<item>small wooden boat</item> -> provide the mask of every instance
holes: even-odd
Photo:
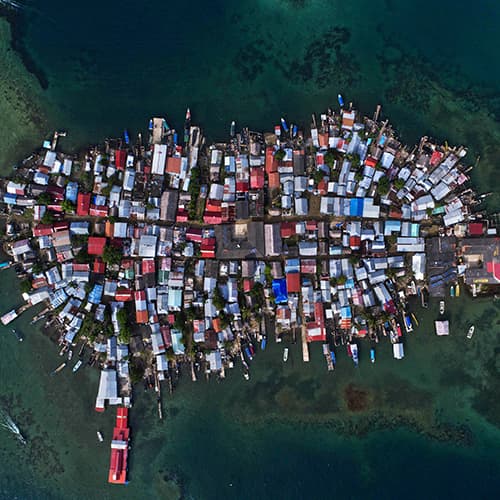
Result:
[[[65,362],[60,365],[54,370],[51,372],[51,376],[53,376],[55,375],[65,368],[66,364]]]
[[[471,339],[474,333],[475,327],[473,324],[469,329],[467,335],[467,339]]]

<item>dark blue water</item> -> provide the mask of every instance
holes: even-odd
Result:
[[[157,423],[155,398],[138,390],[132,415],[133,437],[130,485],[124,489],[105,485],[109,449],[96,443],[95,429],[111,430],[112,412],[97,416],[92,410],[97,386],[96,374],[88,370],[51,379],[48,374],[60,362],[54,347],[22,318],[18,323],[28,336],[22,349],[4,328],[0,337],[2,350],[13,354],[0,357],[0,399],[26,430],[32,445],[21,451],[5,432],[0,432],[0,497],[49,498],[143,497],[175,498],[182,494],[196,498],[444,498],[491,498],[499,488],[500,408],[494,396],[500,389],[498,361],[498,306],[463,298],[448,306],[456,334],[441,340],[430,334],[437,307],[417,313],[421,326],[407,344],[407,356],[402,364],[392,360],[389,345],[380,346],[376,366],[369,364],[362,345],[360,370],[355,371],[345,356],[339,356],[339,368],[333,376],[327,373],[319,345],[313,347],[311,364],[302,364],[298,347],[292,345],[290,362],[283,366],[280,347],[272,344],[256,359],[249,384],[236,369],[223,384],[183,381],[174,396],[165,398],[166,422]],[[30,68],[46,88],[41,90],[48,128],[66,128],[70,135],[60,145],[74,148],[120,134],[125,127],[133,133],[144,130],[151,115],[164,115],[171,126],[181,129],[187,105],[210,138],[225,139],[233,118],[241,126],[270,130],[282,115],[307,127],[311,115],[335,104],[337,92],[370,115],[378,102],[407,142],[426,134],[470,146],[470,161],[481,155],[480,165],[472,177],[479,189],[496,192],[489,200],[490,208],[499,210],[497,181],[500,137],[500,70],[497,63],[499,6],[492,2],[398,1],[267,0],[166,2],[160,0],[88,2],[25,0],[26,9],[19,19],[24,49],[34,63]],[[0,290],[2,311],[22,302],[9,286],[14,276],[8,276]],[[478,331],[472,344],[465,344],[463,332],[472,320]]]

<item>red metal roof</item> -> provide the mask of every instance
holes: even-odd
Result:
[[[300,273],[296,272],[292,273],[287,273],[286,277],[287,291],[289,293],[299,293],[300,291]]]
[[[431,166],[435,166],[439,164],[444,154],[438,151],[434,151],[432,155],[430,160],[430,164]]]
[[[105,263],[98,259],[95,259],[94,262],[93,268],[93,272],[97,274],[103,274],[105,273],[106,265]]]
[[[89,237],[88,242],[88,254],[91,255],[102,255],[104,248],[106,245],[106,238],[102,237]]]
[[[89,213],[91,197],[91,193],[78,193],[77,202],[77,215],[80,216],[87,216]]]
[[[108,207],[103,205],[96,205],[92,204],[90,207],[90,211],[89,212],[90,216],[101,217],[106,217],[108,214]]]
[[[349,240],[350,245],[351,249],[355,249],[360,247],[361,243],[361,238],[358,236],[351,236]]]
[[[268,180],[269,188],[279,188],[280,186],[280,177],[278,172],[273,172],[268,174]]]
[[[51,235],[53,230],[53,229],[52,225],[39,224],[33,228],[33,236],[37,236],[35,237],[42,236]]]
[[[202,239],[202,229],[200,228],[188,228],[185,235],[186,239],[186,240],[198,243],[201,243]]]
[[[365,165],[372,167],[375,167],[377,163],[377,160],[369,156],[365,161]]]
[[[127,153],[125,150],[118,149],[116,150],[115,151],[115,163],[116,167],[120,170],[124,170],[125,168]]]
[[[471,236],[482,236],[484,233],[484,227],[483,223],[479,222],[474,222],[476,223],[469,223],[468,227],[468,231]]]
[[[115,300],[122,302],[131,301],[133,298],[133,294],[132,290],[128,289],[118,289],[116,292],[115,296]]]
[[[272,172],[277,172],[278,165],[274,158],[274,150],[272,147],[268,147],[267,149],[266,147],[265,169],[267,174],[274,173]]]
[[[280,231],[282,239],[283,238],[288,238],[294,236],[296,233],[296,224],[291,222],[282,222],[281,225]]]
[[[264,186],[265,179],[264,170],[260,167],[253,167],[252,169],[251,167],[250,185],[251,189],[262,189]]]
[[[142,262],[142,273],[145,274],[151,273],[155,273],[155,263],[154,259],[143,259]]]
[[[167,162],[166,171],[169,173],[175,174],[179,174],[181,170],[181,157],[168,157]]]

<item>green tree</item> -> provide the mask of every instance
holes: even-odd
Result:
[[[102,258],[104,262],[110,265],[118,265],[121,261],[123,254],[121,249],[115,246],[111,245],[106,245],[103,252]]]
[[[37,203],[43,205],[47,205],[51,203],[52,201],[52,199],[48,192],[44,192],[40,194],[37,199]]]
[[[280,149],[275,152],[274,157],[276,160],[280,162],[281,161],[284,159],[286,154],[284,150]]]
[[[34,274],[38,274],[42,272],[43,271],[43,267],[42,263],[38,262],[35,262],[32,267],[32,273]]]
[[[324,158],[324,162],[328,167],[333,168],[335,164],[336,156],[336,154],[334,150],[332,149],[330,149],[325,153]]]
[[[389,180],[387,176],[382,176],[378,182],[377,191],[379,195],[383,196],[387,195],[390,189],[390,184]]]
[[[216,286],[213,293],[212,302],[215,308],[219,311],[223,309],[225,305],[225,301],[223,297],[219,287],[217,286]]]
[[[53,223],[55,219],[53,214],[51,211],[47,210],[46,210],[44,214],[41,218],[40,220],[42,223],[43,224],[51,224]]]
[[[399,190],[403,188],[405,184],[405,181],[403,179],[399,178],[398,178],[394,181],[394,185],[397,190]]]
[[[30,292],[32,287],[32,283],[31,280],[27,279],[25,280],[24,280],[20,283],[20,287],[21,293],[28,293]]]
[[[344,286],[347,280],[347,277],[344,275],[340,275],[337,280],[337,284],[342,286],[343,284]]]
[[[73,203],[69,200],[65,199],[61,204],[61,206],[64,212],[69,213],[74,213],[75,209],[75,207]]]

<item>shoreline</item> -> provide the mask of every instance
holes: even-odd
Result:
[[[27,305],[48,304],[59,324],[44,331],[49,338],[58,337],[62,364],[51,373],[56,376],[70,361],[75,373],[91,350],[89,364],[97,364],[101,379],[94,407],[100,413],[113,404],[128,411],[139,382],[156,394],[159,420],[163,420],[162,392],[173,392],[180,377],[225,379],[227,370],[236,368],[249,381],[253,359],[271,342],[284,346],[283,362],[286,367],[289,349],[297,340],[305,363],[310,362],[310,344],[321,343],[329,372],[335,373],[338,355],[350,357],[356,371],[359,365],[358,348],[364,351],[360,361],[375,363],[381,343],[388,343],[398,364],[405,356],[406,339],[420,323],[410,302],[431,295],[444,301],[434,325],[437,336],[448,335],[453,321],[445,312],[444,296],[459,296],[461,286],[480,295],[491,291],[475,278],[490,279],[490,271],[469,260],[468,247],[483,246],[494,256],[494,225],[476,207],[483,199],[470,188],[470,166],[464,163],[466,148],[437,144],[425,136],[412,149],[400,142],[388,120],[380,120],[380,106],[372,119],[345,105],[339,94],[339,109],[313,115],[309,132],[281,119],[272,132],[237,131],[233,121],[228,142],[207,145],[200,128],[192,124],[188,107],[182,136],[161,117],[151,118],[148,139],[124,137],[86,148],[84,155],[67,155],[57,148],[62,132],[23,162],[10,180],[3,179],[2,199],[9,216],[7,228],[13,259],[25,272],[21,285]],[[437,441],[473,446],[470,428],[436,421],[397,409],[395,419],[371,406],[377,395],[352,383],[345,386],[339,410],[351,416],[348,421],[329,412],[324,423],[346,435],[364,436],[368,431],[404,427]],[[1,321],[7,326],[21,311],[6,312]],[[279,403],[290,397],[285,388]]]

